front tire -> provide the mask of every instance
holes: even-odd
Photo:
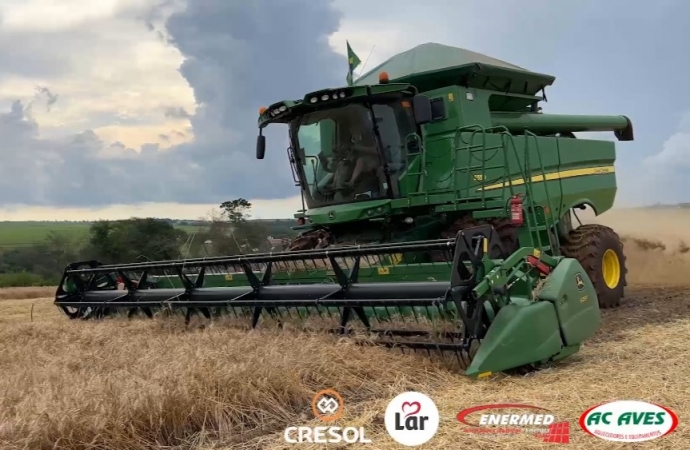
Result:
[[[626,259],[623,252],[623,245],[617,233],[609,227],[597,224],[587,224],[572,230],[565,239],[561,248],[563,256],[577,259],[583,267],[591,280],[597,294],[600,308],[604,309],[617,307],[624,296],[624,289],[627,284],[626,280],[627,270],[625,263]]]

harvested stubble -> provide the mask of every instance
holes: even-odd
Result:
[[[17,287],[13,288],[8,288],[0,289],[0,300],[14,299],[12,300],[21,299],[29,299],[47,297],[54,297],[56,288],[54,287]]]
[[[607,442],[585,435],[576,423],[580,413],[596,403],[619,399],[642,399],[671,407],[680,417],[680,425],[674,434],[642,445],[650,449],[686,449],[690,434],[686,419],[690,411],[690,389],[682,376],[690,370],[690,348],[684,338],[690,334],[690,284],[686,274],[665,273],[668,250],[639,248],[629,241],[625,248],[629,257],[631,288],[621,308],[604,312],[604,326],[580,353],[549,369],[524,377],[499,376],[485,381],[471,381],[423,355],[405,355],[380,348],[360,347],[336,337],[264,330],[248,332],[232,329],[223,323],[185,329],[180,317],[171,321],[109,320],[102,323],[73,323],[58,315],[48,299],[0,302],[0,414],[0,447],[11,449],[124,449],[139,450],[165,447],[213,449],[287,449],[281,432],[287,425],[317,425],[309,406],[314,391],[332,387],[342,394],[346,403],[345,416],[336,423],[343,426],[363,426],[374,443],[362,449],[401,449],[383,429],[383,414],[388,401],[403,390],[424,391],[436,401],[443,418],[437,435],[423,448],[536,449],[554,447],[529,435],[481,436],[467,433],[455,417],[461,409],[487,403],[526,403],[550,409],[558,419],[571,422],[571,449],[621,449],[629,446]],[[672,255],[681,266],[687,263],[688,254]],[[667,286],[639,286],[652,281],[661,282],[666,278]],[[34,321],[30,322],[30,305],[35,304]],[[304,449],[318,449],[320,445],[303,445]]]
[[[486,403],[507,402],[529,403],[552,410],[559,420],[570,420],[573,428],[572,448],[621,448],[582,434],[575,423],[580,413],[593,404],[612,399],[639,398],[669,406],[681,416],[681,423],[675,435],[645,445],[649,448],[683,448],[689,432],[683,418],[690,409],[690,390],[678,374],[687,372],[690,350],[680,337],[690,334],[689,291],[682,289],[636,289],[621,309],[605,313],[605,327],[581,353],[553,368],[525,377],[500,377],[477,383],[450,371],[422,355],[406,355],[382,349],[357,346],[331,336],[315,335],[309,336],[271,331],[241,332],[219,324],[186,330],[181,321],[171,322],[113,320],[102,323],[72,323],[59,316],[43,317],[31,324],[26,314],[0,327],[0,425],[0,446],[4,448],[109,449],[150,449],[168,446],[183,448],[283,448],[282,431],[287,425],[316,424],[309,409],[312,393],[328,386],[337,389],[346,400],[346,412],[339,425],[364,426],[375,444],[366,448],[400,448],[386,434],[381,421],[388,400],[405,389],[426,392],[436,401],[443,419],[439,432],[426,448],[472,448],[497,449],[515,445],[534,450],[549,446],[530,436],[491,437],[467,434],[454,417],[461,409]],[[48,313],[49,299],[41,300],[41,310]]]

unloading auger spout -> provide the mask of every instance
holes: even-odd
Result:
[[[57,291],[55,304],[72,319],[100,318],[114,314],[154,316],[161,313],[180,312],[187,320],[198,313],[209,319],[228,315],[253,328],[263,323],[293,323],[307,329],[317,329],[352,335],[354,339],[386,346],[455,354],[468,375],[476,377],[507,370],[529,368],[562,358],[574,352],[599,326],[599,310],[596,292],[576,259],[549,256],[535,248],[524,247],[508,255],[492,226],[484,225],[463,230],[453,239],[334,248],[307,251],[114,265],[102,265],[94,260],[67,266]],[[225,274],[226,286],[213,287],[204,282],[212,275]],[[382,282],[384,278],[394,275],[400,281]],[[502,259],[489,259],[489,253],[504,255]],[[427,260],[430,254],[436,255],[435,262],[414,262]]]

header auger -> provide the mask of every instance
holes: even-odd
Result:
[[[576,139],[578,131],[613,131],[619,140],[632,140],[632,125],[625,116],[576,116],[543,114],[539,105],[546,97],[536,95],[555,81],[553,77],[532,72],[486,56],[436,44],[425,44],[391,58],[350,86],[310,93],[300,100],[278,102],[260,111],[259,130],[272,123],[288,123],[291,143],[288,155],[305,206],[295,217],[302,233],[286,252],[112,265],[90,261],[67,266],[54,303],[73,319],[100,318],[116,314],[155,316],[169,314],[214,318],[228,315],[232,322],[251,329],[271,323],[349,334],[360,342],[456,355],[468,375],[479,378],[493,372],[530,369],[571,355],[600,327],[600,307],[616,307],[623,296],[626,272],[622,244],[613,229],[599,225],[572,225],[576,210],[590,206],[598,215],[612,207],[616,191],[614,142]],[[257,144],[257,159],[263,159],[266,142],[261,132]]]

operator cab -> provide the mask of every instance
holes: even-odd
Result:
[[[370,106],[360,103],[350,103],[307,113],[292,120],[289,124],[292,144],[295,149],[295,164],[308,208],[314,208],[329,205],[390,197],[397,192],[397,186],[392,186],[407,166],[407,137],[418,132],[411,98],[399,97],[393,100],[376,102]]]
[[[260,110],[260,130],[269,123],[279,122],[288,124],[290,140],[290,160],[308,209],[334,205],[386,198],[399,197],[398,180],[408,168],[408,159],[419,153],[420,126],[431,120],[431,107],[429,98],[409,89],[409,85],[394,86],[369,86],[325,91],[307,96],[304,101],[281,102]],[[257,142],[257,159],[263,159],[265,152],[265,137],[260,133]],[[387,92],[377,92],[384,87]],[[319,99],[328,103],[320,104]]]

